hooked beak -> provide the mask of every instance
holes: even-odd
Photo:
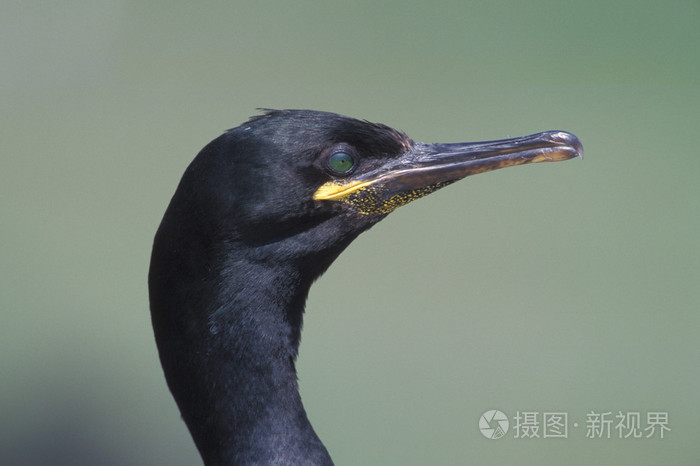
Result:
[[[335,200],[349,203],[363,214],[385,214],[406,203],[421,197],[467,176],[512,166],[530,163],[561,161],[583,156],[583,147],[577,137],[570,133],[562,131],[549,131],[517,138],[481,142],[437,144],[416,143],[412,149],[377,169],[341,183],[336,181],[324,184],[314,194],[315,200]]]

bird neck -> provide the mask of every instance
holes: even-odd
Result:
[[[153,257],[151,276],[152,316],[161,359],[169,385],[189,429],[206,464],[332,464],[330,457],[309,423],[299,395],[295,366],[305,300],[311,284],[296,267],[229,257],[226,263],[215,264],[194,261],[170,265],[176,267],[196,267],[188,273],[159,273],[159,265],[167,261]],[[184,278],[199,277],[196,281],[173,283]]]

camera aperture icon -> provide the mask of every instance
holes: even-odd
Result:
[[[498,439],[504,436],[507,432],[509,428],[509,422],[507,416],[502,412],[498,410],[488,410],[479,418],[479,428],[483,436],[489,439]]]

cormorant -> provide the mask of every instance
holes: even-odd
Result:
[[[278,464],[289,465],[329,465],[333,462],[308,420],[299,395],[295,367],[305,302],[310,286],[359,234],[371,227],[396,208],[469,175],[525,163],[559,161],[583,155],[582,145],[573,134],[557,130],[513,139],[472,143],[427,144],[412,141],[406,134],[386,126],[324,112],[304,110],[270,110],[221,135],[205,146],[185,171],[155,236],[149,275],[150,306],[156,340],[167,383],[206,465]]]

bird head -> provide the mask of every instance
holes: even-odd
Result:
[[[387,126],[325,112],[302,110],[271,110],[226,132],[204,148],[187,170],[176,195],[180,200],[170,205],[189,206],[192,223],[205,230],[207,235],[229,242],[240,242],[256,247],[256,257],[264,256],[265,246],[274,245],[275,258],[291,259],[329,257],[326,267],[358,235],[399,207],[469,175],[520,164],[565,160],[582,155],[583,149],[577,138],[570,133],[553,131],[505,140],[470,143],[427,144],[415,142],[405,134]]]

